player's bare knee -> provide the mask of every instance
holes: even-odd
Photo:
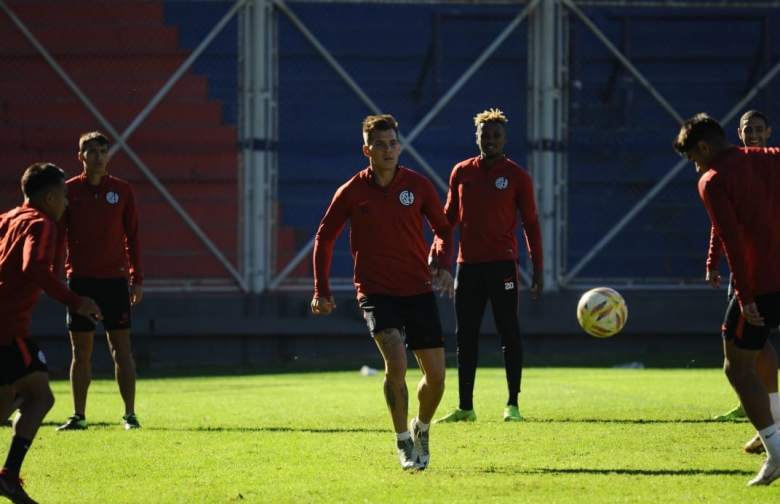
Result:
[[[443,388],[445,384],[446,372],[444,368],[436,368],[432,369],[427,369],[425,375],[425,380],[429,386],[440,388],[439,387]]]

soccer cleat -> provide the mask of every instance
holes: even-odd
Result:
[[[717,421],[725,421],[734,420],[747,417],[746,416],[743,409],[741,404],[738,404],[735,408],[723,414],[714,416],[713,419]]]
[[[138,421],[137,415],[133,413],[129,414],[123,416],[125,430],[140,429],[141,427]]]
[[[18,477],[13,477],[7,474],[0,474],[0,495],[5,497],[15,504],[38,504],[33,499],[29,497],[23,488],[23,480]]]
[[[462,421],[471,422],[476,421],[477,417],[473,409],[471,410],[464,410],[457,408],[443,417],[436,420],[432,423],[440,423],[457,422]]]
[[[780,477],[780,464],[770,459],[766,459],[757,476],[748,482],[747,486],[769,485],[774,481]]]
[[[517,406],[511,405],[505,407],[504,414],[504,422],[519,422],[524,421],[522,417]]]
[[[397,440],[397,447],[399,460],[404,470],[420,469],[418,452],[415,447],[414,441],[410,438],[405,440]]]
[[[751,454],[760,454],[765,452],[765,447],[763,443],[759,434],[755,434],[757,435],[744,445],[744,451]]]
[[[85,419],[77,415],[73,415],[62,425],[56,428],[57,431],[76,430],[87,430],[87,423]]]
[[[430,461],[429,443],[429,430],[424,431],[418,427],[416,416],[410,423],[410,428],[411,438],[418,455],[420,469],[425,469]]]

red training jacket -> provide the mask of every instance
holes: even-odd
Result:
[[[72,310],[77,310],[81,303],[81,298],[66,287],[51,270],[55,253],[56,229],[52,220],[40,211],[26,203],[0,215],[0,345],[10,345],[14,338],[30,337],[29,326],[33,310],[43,290],[50,297],[66,305]]]
[[[502,260],[518,260],[518,242],[515,234],[518,226],[517,212],[520,211],[527,248],[535,271],[543,271],[542,239],[535,200],[533,182],[528,172],[505,156],[489,167],[485,167],[480,156],[462,161],[455,166],[451,173],[445,212],[452,229],[460,223],[458,263],[492,262]]]
[[[328,276],[334,243],[348,220],[350,221],[350,246],[354,264],[354,281],[358,298],[368,294],[386,294],[405,297],[432,291],[432,280],[427,259],[428,247],[424,235],[423,218],[427,219],[434,233],[442,242],[440,259],[443,269],[450,270],[453,250],[452,232],[443,212],[440,198],[429,179],[409,169],[399,166],[389,187],[382,187],[373,181],[371,167],[361,171],[337,190],[316,234],[313,257],[314,268],[315,296],[328,298],[331,294]]]
[[[69,205],[58,225],[59,235],[56,265],[60,264],[62,249],[66,250],[65,269],[67,277],[107,279],[129,276],[132,285],[143,285],[143,273],[139,234],[139,223],[134,192],[127,182],[106,174],[99,185],[94,186],[89,183],[85,173],[67,180]]]
[[[736,294],[742,306],[754,302],[754,296],[776,292],[780,292],[780,221],[777,217],[780,213],[780,148],[746,148],[732,147],[714,160],[709,170],[701,176],[698,185],[699,193],[706,207],[716,233],[723,243],[735,283]]]

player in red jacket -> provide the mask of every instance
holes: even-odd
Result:
[[[70,288],[80,294],[94,297],[105,316],[102,322],[115,365],[115,377],[126,409],[123,418],[125,429],[141,428],[135,410],[136,376],[130,341],[131,307],[141,302],[143,275],[139,234],[139,221],[134,193],[129,183],[108,174],[109,141],[102,133],[95,131],[80,135],[78,158],[83,163],[83,173],[67,181],[70,205],[59,225],[59,249],[65,249],[65,270]],[[88,389],[91,381],[91,356],[96,325],[91,321],[69,310],[67,318],[73,353],[70,374],[74,413],[58,430],[79,430],[87,428],[85,413]]]
[[[531,296],[535,300],[543,290],[543,258],[541,234],[531,177],[525,170],[504,155],[507,119],[500,110],[492,109],[478,114],[474,119],[476,130],[476,142],[480,149],[480,155],[460,162],[452,169],[445,212],[451,226],[460,228],[454,303],[455,307],[459,390],[459,406],[435,422],[475,421],[473,395],[478,359],[478,343],[482,321],[488,300],[491,304],[494,318],[500,338],[505,368],[508,396],[504,411],[504,421],[511,422],[523,421],[518,405],[523,364],[523,350],[518,315],[519,289],[518,260],[518,244],[515,234],[519,224],[518,211],[521,216],[526,245],[533,265]]]
[[[770,408],[766,389],[755,370],[759,353],[765,347],[771,327],[780,325],[780,222],[777,218],[780,213],[780,148],[738,148],[728,141],[720,124],[714,118],[702,113],[684,122],[673,145],[675,150],[695,163],[697,172],[702,173],[698,185],[699,193],[707,210],[716,233],[722,241],[733,277],[735,294],[728,307],[722,329],[725,374],[738,396],[747,416],[760,436],[768,456],[757,476],[748,485],[769,485],[780,476],[780,438]]]
[[[452,277],[449,271],[453,252],[452,234],[433,184],[425,177],[398,164],[401,147],[398,137],[398,124],[391,115],[368,116],[363,123],[364,155],[370,159],[370,166],[357,174],[337,190],[316,234],[313,258],[315,286],[311,307],[314,314],[328,315],[336,306],[328,278],[333,245],[346,223],[350,221],[350,245],[354,263],[354,279],[359,305],[363,310],[369,331],[382,355],[385,365],[384,394],[396,434],[396,448],[403,469],[424,469],[429,461],[429,425],[444,393],[445,373],[444,340],[434,288],[452,294]],[[419,403],[418,414],[407,427],[409,394],[406,383],[407,349],[412,351],[423,373],[416,392]],[[423,225],[425,219],[442,242],[430,266]]]
[[[777,373],[778,361],[776,351],[768,340],[764,347],[759,354],[757,361],[757,371],[768,392],[772,414],[776,424],[780,425],[780,395],[778,395],[778,380]],[[764,114],[755,110],[750,110],[742,115],[737,132],[740,139],[746,147],[767,147],[767,140],[771,134],[771,127],[768,117]],[[710,244],[706,264],[706,273],[705,280],[714,288],[719,288],[722,280],[718,267],[723,250],[722,242],[713,228],[711,229]],[[765,450],[760,438],[758,434],[746,443],[744,448],[746,452],[758,454]],[[714,416],[715,420],[728,420],[745,417],[742,405],[738,404],[735,408],[721,415]],[[730,280],[727,291],[727,299],[729,303],[734,294],[734,282]]]
[[[0,494],[17,503],[34,503],[23,488],[19,473],[28,450],[44,418],[55,402],[49,383],[45,357],[30,335],[29,326],[33,310],[43,290],[50,297],[68,306],[72,311],[92,320],[97,320],[102,316],[98,306],[92,299],[79,296],[67,288],[52,271],[55,253],[56,229],[54,222],[60,219],[68,204],[65,176],[62,170],[53,164],[39,163],[30,166],[24,173],[21,181],[25,204],[0,215],[0,396],[4,402],[3,408],[9,407],[14,389],[24,398],[13,423],[13,435],[5,462],[0,472]]]

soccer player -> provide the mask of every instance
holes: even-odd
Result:
[[[474,421],[473,392],[478,360],[478,342],[482,320],[488,299],[492,307],[496,326],[500,336],[508,391],[503,420],[510,422],[523,421],[518,406],[523,364],[523,350],[518,315],[519,290],[517,229],[519,209],[528,250],[533,264],[531,296],[535,300],[543,291],[543,258],[541,234],[531,177],[523,168],[504,155],[507,119],[501,110],[491,109],[475,115],[476,141],[481,155],[457,163],[451,173],[445,213],[451,226],[460,225],[459,252],[457,262],[454,303],[456,319],[457,357],[459,385],[459,406],[437,422]]]
[[[777,355],[771,343],[767,342],[759,354],[757,361],[757,371],[769,394],[770,406],[776,424],[780,425],[780,398],[778,390],[777,368],[778,364]],[[751,110],[742,115],[737,132],[745,147],[766,147],[768,138],[771,134],[771,127],[768,117],[764,114],[755,110]],[[718,270],[718,265],[723,249],[722,243],[712,228],[711,233],[710,244],[706,266],[706,281],[715,288],[719,288],[722,280]],[[713,418],[717,420],[728,420],[745,417],[744,411],[740,403],[734,409]],[[764,448],[759,436],[755,435],[744,447],[745,451],[749,453],[762,453]],[[727,299],[730,303],[734,293],[733,281],[729,280]]]
[[[66,252],[65,269],[69,287],[79,294],[93,297],[101,308],[104,315],[102,322],[115,365],[115,377],[125,407],[124,426],[127,430],[141,428],[135,411],[136,373],[130,343],[131,307],[141,302],[143,279],[138,217],[134,193],[129,183],[108,174],[109,141],[101,132],[94,131],[80,135],[78,158],[83,163],[83,173],[67,181],[71,204],[59,224],[59,241],[58,262],[63,248]],[[85,414],[88,389],[91,381],[91,356],[96,325],[93,321],[69,310],[67,314],[67,321],[72,347],[72,359],[70,375],[74,414],[56,430],[82,430],[88,428]]]
[[[398,124],[391,115],[373,115],[363,121],[363,153],[369,160],[369,166],[353,177],[337,190],[316,234],[313,256],[314,274],[314,295],[310,306],[314,314],[327,315],[337,307],[328,280],[333,245],[346,223],[350,222],[350,244],[354,265],[354,280],[359,305],[363,310],[368,329],[385,361],[384,394],[395,431],[398,456],[404,470],[423,469],[429,464],[429,426],[443,395],[445,383],[444,339],[434,289],[453,296],[452,277],[450,271],[453,247],[452,233],[442,209],[441,202],[432,183],[425,177],[398,164],[401,148],[398,138]],[[423,374],[417,388],[418,414],[407,426],[409,394],[406,383],[407,349],[412,351]],[[423,223],[425,218],[441,242],[433,261],[429,266]]]
[[[23,488],[19,473],[28,450],[44,418],[55,402],[49,385],[48,372],[44,355],[32,338],[29,328],[32,313],[42,291],[81,316],[94,320],[101,318],[100,308],[92,299],[78,296],[58,280],[52,269],[55,254],[56,228],[54,222],[62,217],[68,203],[64,172],[54,164],[36,163],[27,168],[21,180],[25,201],[22,205],[0,215],[0,396],[3,400],[2,408],[9,408],[15,389],[24,400],[13,422],[13,434],[6,460],[0,472],[0,494],[16,503],[34,503]]]
[[[756,370],[756,361],[767,340],[771,327],[780,324],[780,234],[780,179],[780,148],[738,148],[728,141],[720,124],[707,114],[701,113],[684,122],[673,144],[675,150],[695,163],[697,172],[701,174],[698,185],[699,193],[711,219],[712,224],[724,247],[733,278],[735,294],[728,306],[723,324],[724,372],[736,392],[748,418],[761,436],[767,457],[758,474],[748,485],[769,485],[780,476],[780,437],[770,409],[767,392]]]

